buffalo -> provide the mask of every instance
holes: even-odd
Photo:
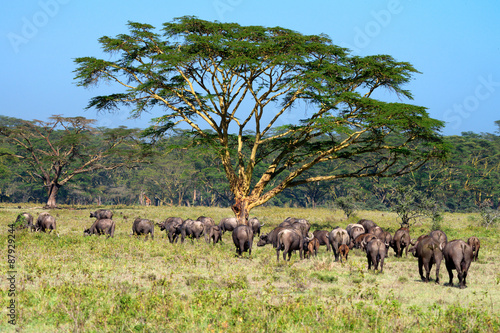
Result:
[[[410,244],[411,240],[409,230],[407,227],[403,227],[399,229],[398,229],[395,234],[390,244],[390,245],[394,250],[396,254],[396,257],[402,257],[403,250],[405,249],[405,254],[407,257],[408,248]]]
[[[480,242],[478,238],[476,237],[470,237],[467,242],[468,245],[471,246],[473,253],[473,261],[477,261],[478,257],[478,253],[480,248]]]
[[[275,248],[276,248],[278,244],[278,235],[282,230],[289,229],[285,227],[280,227],[278,226],[272,230],[267,234],[265,234],[261,235],[259,240],[257,244],[258,247],[264,246],[268,244],[272,244],[274,249]]]
[[[195,238],[198,240],[204,233],[205,229],[205,226],[203,222],[197,220],[195,221],[190,219],[186,219],[180,227],[181,237],[181,243],[184,243],[184,241],[186,237]]]
[[[90,218],[96,218],[97,220],[102,219],[112,219],[113,215],[112,211],[105,209],[99,209],[94,212],[90,212]]]
[[[363,249],[364,250],[367,243],[371,240],[375,238],[376,238],[376,236],[370,233],[365,233],[363,234],[362,234],[357,237],[356,238],[353,243],[354,248],[361,249]]]
[[[384,241],[383,237],[385,236],[384,231],[381,227],[377,226],[376,226],[372,228],[371,228],[369,232],[373,234],[378,238]]]
[[[346,228],[346,230],[348,233],[352,241],[354,241],[356,238],[358,236],[364,233],[365,233],[365,231],[364,227],[360,224],[349,224]]]
[[[303,259],[303,255],[304,241],[305,239],[299,230],[289,229],[285,228],[278,233],[277,256],[277,260],[279,263],[279,257],[280,251],[283,251],[283,260],[286,261],[286,256],[288,253],[288,260],[289,262],[292,254],[292,251],[299,250],[300,259]]]
[[[151,239],[154,240],[154,223],[148,219],[136,218],[133,223],[132,228],[132,235],[138,235],[136,236],[145,235],[144,241],[146,241],[150,233]]]
[[[343,244],[339,246],[340,258],[341,264],[343,261],[347,261],[348,258],[349,248],[347,245]]]
[[[183,220],[182,218],[178,217],[170,217],[165,220],[165,221],[161,223],[157,223],[157,225],[160,229],[161,231],[166,230],[166,233],[169,239],[169,243],[177,242],[178,238],[178,236],[181,232],[180,231],[180,227],[184,221]]]
[[[409,247],[409,252],[411,252],[416,258],[416,247],[421,240],[426,237],[430,235],[426,234],[420,236],[415,240],[412,239],[409,244],[413,246],[410,249]]]
[[[232,235],[233,242],[236,248],[236,253],[237,251],[238,256],[241,256],[243,252],[249,251],[248,252],[250,256],[251,254],[254,235],[251,227],[246,225],[239,225],[233,230]]]
[[[261,227],[265,225],[264,223],[261,224],[259,220],[255,217],[251,218],[250,218],[248,222],[248,225],[252,228],[254,235],[257,234],[260,238],[261,228]]]
[[[99,235],[98,236],[107,234],[109,236],[106,238],[114,237],[115,226],[115,222],[113,220],[109,219],[98,219],[100,220],[96,220],[90,228],[84,230],[84,236],[97,235]]]
[[[309,240],[304,241],[304,245],[305,257],[307,257],[308,259],[312,256],[311,255],[317,256],[317,253],[319,249],[320,243],[318,239],[314,237],[311,239],[307,239]]]
[[[430,231],[429,236],[434,239],[439,243],[441,248],[444,248],[447,242],[447,237],[445,233],[443,231],[439,230],[435,230],[431,232]]]
[[[386,231],[384,231],[377,237],[385,243],[386,247],[386,258],[388,255],[389,248],[393,238],[392,239],[392,235],[388,232]]]
[[[278,226],[283,227],[288,227],[293,228],[297,230],[300,230],[301,233],[304,237],[308,235],[311,225],[307,220],[303,219],[299,219],[292,217],[288,217],[287,219]]]
[[[201,216],[197,218],[197,221],[199,221],[203,223],[206,226],[213,225],[211,226],[215,225],[215,223],[213,219],[209,217]]]
[[[41,231],[45,232],[49,231],[49,233],[56,229],[56,219],[48,213],[47,212],[44,212],[40,213],[37,219],[34,229],[37,231],[41,230]]]
[[[217,225],[213,225],[215,226],[208,226],[205,231],[206,239],[209,244],[212,239],[214,245],[220,241],[222,240],[222,232],[219,226]]]
[[[319,243],[320,246],[325,245],[326,245],[327,249],[327,252],[331,250],[331,246],[329,236],[329,232],[326,230],[317,230],[313,232],[314,238],[318,239]]]
[[[362,225],[365,230],[366,233],[373,233],[371,232],[373,228],[377,227],[377,225],[371,220],[361,219],[363,220],[358,221],[358,224]]]
[[[471,246],[470,246],[462,240],[454,240],[447,243],[443,251],[443,255],[445,260],[446,266],[449,276],[449,285],[452,286],[453,274],[452,270],[456,270],[459,282],[459,288],[462,289],[467,287],[466,280],[469,268],[471,263],[473,259],[473,254]]]
[[[382,274],[383,270],[384,259],[386,255],[386,250],[385,243],[378,238],[374,238],[366,244],[366,251],[368,263],[368,269],[370,270],[373,264],[373,269],[377,271],[380,262],[380,271]]]
[[[234,217],[230,217],[228,218],[224,218],[220,221],[219,226],[223,234],[227,231],[233,231],[238,225],[237,219]]]
[[[435,283],[439,283],[439,271],[442,259],[443,259],[443,243],[429,235],[427,235],[418,241],[415,247],[411,250],[418,259],[418,263],[419,273],[423,282],[429,282],[430,278],[430,271],[432,268],[433,264],[436,264],[436,276]],[[425,268],[426,275],[424,277],[423,270]]]
[[[329,238],[334,254],[335,258],[335,262],[339,260],[339,246],[343,244],[348,245],[350,242],[350,238],[346,230],[338,227],[330,231]]]
[[[21,229],[28,228],[33,231],[35,228],[34,224],[33,223],[33,217],[30,213],[24,212],[18,215],[14,224],[17,225],[19,224],[18,228]]]

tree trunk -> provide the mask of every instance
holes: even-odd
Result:
[[[232,209],[238,222],[238,225],[248,225],[249,210],[249,204],[248,200],[245,199],[235,198],[235,204],[231,206]]]
[[[145,192],[143,191],[141,191],[139,195],[139,202],[142,207],[144,204],[144,196]]]
[[[48,200],[46,204],[46,207],[49,208],[56,208],[57,206],[56,200],[60,185],[51,183],[49,186],[48,193]]]

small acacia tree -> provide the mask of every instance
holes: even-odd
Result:
[[[47,122],[37,120],[31,121],[23,121],[19,124],[14,126],[0,126],[0,134],[19,148],[19,159],[29,166],[26,171],[31,180],[42,182],[47,191],[48,197],[46,207],[51,208],[57,207],[56,199],[60,188],[75,177],[80,174],[97,170],[110,170],[125,166],[129,166],[142,162],[147,154],[142,150],[136,138],[137,130],[124,128],[108,129],[96,128],[92,126],[95,120],[78,117],[70,117],[54,116]]]
[[[389,177],[407,173],[418,168],[430,159],[443,157],[446,148],[439,133],[443,122],[430,118],[424,107],[400,103],[386,103],[372,97],[376,91],[385,89],[393,92],[401,98],[412,98],[411,93],[403,87],[417,71],[410,63],[397,61],[387,55],[360,57],[350,55],[348,49],[335,46],[326,35],[304,35],[281,27],[242,26],[232,23],[209,22],[193,17],[182,17],[164,25],[160,35],[152,25],[129,22],[130,34],[99,38],[104,51],[116,56],[115,61],[86,57],[76,59],[76,79],[80,86],[88,87],[105,81],[121,88],[115,94],[93,97],[88,107],[108,111],[132,105],[135,117],[157,106],[164,113],[149,132],[159,134],[183,122],[192,129],[192,133],[215,149],[221,161],[235,201],[232,208],[240,224],[246,224],[249,210],[266,202],[285,189],[301,184],[352,177]],[[307,170],[326,163],[334,164],[322,176],[308,176]],[[303,119],[291,124],[286,120],[289,112],[298,113]]]
[[[481,217],[481,225],[487,228],[496,224],[500,221],[500,210],[492,208],[493,204],[492,200],[491,199],[487,199],[478,205],[478,209]]]
[[[334,202],[335,206],[343,210],[345,214],[348,219],[352,216],[354,216],[357,209],[358,208],[354,197],[350,195],[342,197],[338,197]]]
[[[441,218],[436,202],[422,193],[417,191],[412,185],[405,186],[403,185],[399,185],[392,189],[389,199],[392,211],[396,212],[401,221],[400,223],[402,227],[409,227],[415,223],[420,219],[427,218],[431,218],[433,222],[433,230],[438,228]]]

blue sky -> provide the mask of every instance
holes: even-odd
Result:
[[[474,1],[470,0],[440,1],[388,0],[374,1],[349,0],[269,1],[249,0],[133,1],[24,0],[2,2],[0,14],[1,108],[0,115],[20,118],[45,120],[54,113],[69,116],[81,115],[98,120],[97,125],[111,127],[122,125],[130,127],[145,127],[156,114],[145,114],[139,119],[130,119],[126,110],[113,114],[98,114],[93,110],[83,110],[92,96],[105,94],[110,88],[105,86],[89,89],[75,86],[73,58],[91,56],[109,59],[108,55],[102,54],[97,39],[105,35],[112,36],[127,32],[126,23],[132,21],[152,24],[157,27],[180,16],[193,15],[203,19],[238,23],[243,25],[281,26],[306,34],[328,34],[335,44],[350,48],[356,55],[388,54],[401,61],[409,61],[421,72],[407,87],[415,95],[411,103],[427,107],[432,117],[446,121],[445,135],[454,135],[466,131],[494,133],[497,129],[493,121],[500,120],[500,2],[496,0]],[[380,96],[385,101],[395,101],[395,95]],[[290,115],[290,121],[295,121],[294,116]]]

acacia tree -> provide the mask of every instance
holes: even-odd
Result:
[[[428,218],[432,218],[433,222],[433,225],[439,224],[441,218],[438,205],[432,198],[430,198],[423,193],[415,190],[415,186],[411,185],[398,185],[393,188],[389,196],[389,199],[391,203],[391,210],[397,213],[398,216],[401,220],[401,227],[409,227],[415,223],[420,219]]]
[[[57,207],[56,199],[60,188],[79,174],[91,172],[97,170],[111,170],[143,161],[146,154],[141,150],[135,137],[137,130],[124,128],[108,129],[96,128],[92,126],[95,120],[78,117],[64,117],[56,115],[49,118],[48,122],[38,120],[24,121],[15,126],[0,125],[0,135],[5,136],[8,141],[20,148],[19,158],[30,167],[25,171],[32,180],[42,182],[47,191],[48,198],[46,207],[51,208]]]
[[[76,81],[81,86],[87,87],[103,82],[114,84],[120,88],[116,93],[92,98],[87,108],[109,111],[133,105],[132,115],[139,116],[145,111],[158,110],[165,113],[156,119],[150,131],[158,134],[184,122],[189,125],[193,134],[216,149],[235,199],[232,208],[240,224],[245,224],[250,210],[264,203],[286,189],[300,184],[351,177],[389,177],[411,172],[433,158],[443,157],[446,150],[440,132],[443,122],[430,118],[424,107],[400,103],[388,103],[372,98],[375,92],[386,89],[403,98],[412,98],[411,93],[403,88],[417,70],[408,62],[399,62],[387,55],[361,57],[350,55],[349,50],[336,46],[326,35],[305,35],[281,27],[242,26],[232,23],[209,22],[193,17],[181,17],[163,25],[162,33],[157,33],[152,25],[128,22],[130,34],[122,34],[113,38],[105,36],[99,39],[104,51],[115,56],[114,61],[87,57],[77,58]],[[317,165],[336,162],[324,175],[310,177],[306,171]],[[289,113],[299,114],[303,119],[289,125],[286,120]]]

